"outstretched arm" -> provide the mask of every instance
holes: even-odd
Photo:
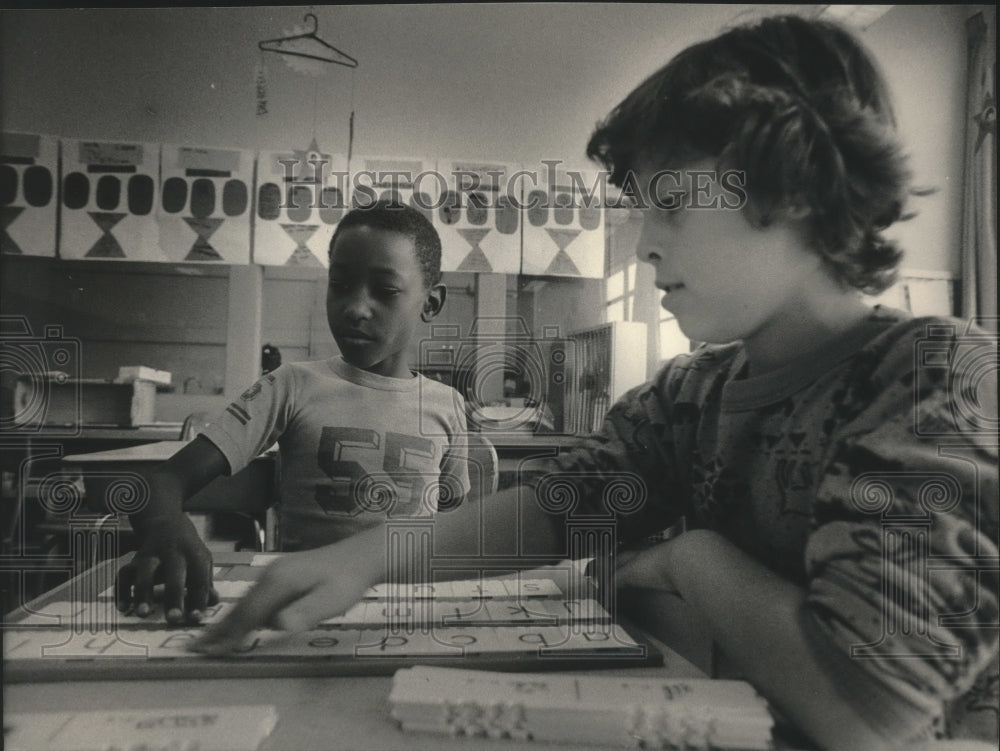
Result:
[[[139,548],[132,560],[119,571],[117,583],[117,599],[119,610],[133,610],[143,618],[152,611],[154,582],[162,581],[164,585],[164,612],[169,623],[178,624],[186,620],[198,622],[204,609],[218,600],[212,585],[212,557],[183,509],[183,502],[218,476],[229,472],[229,463],[214,443],[199,435],[156,469],[150,479],[149,501],[144,508],[129,517],[139,539]]]
[[[262,627],[304,631],[322,620],[342,613],[357,602],[368,587],[384,581],[398,581],[413,574],[401,568],[416,563],[418,570],[430,570],[431,561],[400,560],[387,554],[387,528],[380,526],[331,545],[284,557],[269,565],[255,586],[220,623],[208,628],[192,647],[200,651],[223,653],[239,646],[250,631]],[[478,565],[489,566],[494,555],[507,569],[534,567],[546,558],[554,562],[564,555],[563,516],[547,513],[535,503],[532,490],[515,488],[497,494],[479,503],[465,503],[454,510],[437,514],[433,529],[433,550],[421,550],[419,554],[429,556],[474,559]],[[531,557],[514,558],[515,553],[526,553]],[[482,536],[485,529],[489,529],[488,538]]]
[[[548,463],[520,468],[519,485],[474,503],[463,503],[457,509],[439,512],[433,519],[433,549],[413,551],[432,560],[407,560],[421,571],[432,570],[433,559],[466,559],[469,568],[488,567],[495,561],[501,569],[530,568],[567,557],[566,518],[575,513],[608,518],[618,506],[635,507],[614,521],[621,533],[635,537],[668,526],[671,511],[646,498],[647,476],[666,477],[669,457],[646,450],[635,442],[653,417],[654,403],[645,389],[636,389],[613,406],[600,431],[579,441],[576,447]],[[413,580],[412,571],[399,570],[400,561],[387,555],[387,528],[379,527],[330,546],[288,556],[272,563],[249,594],[216,626],[209,628],[193,648],[220,653],[238,646],[250,631],[263,627],[306,629],[353,606],[368,587],[381,582]],[[621,486],[629,490],[621,500]]]

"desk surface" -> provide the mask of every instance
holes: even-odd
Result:
[[[196,709],[209,707],[274,706],[279,719],[273,733],[261,743],[260,749],[335,751],[339,749],[466,749],[477,750],[532,749],[539,751],[565,750],[565,746],[471,738],[455,739],[443,736],[402,732],[391,719],[388,698],[393,678],[385,676],[330,677],[140,680],[8,684],[4,690],[5,712],[12,714],[47,712],[86,712],[128,710]],[[618,675],[634,678],[704,678],[703,673],[664,645],[656,643],[664,656],[664,666],[594,671],[573,671],[577,675]]]
[[[392,679],[388,677],[247,679],[233,680],[192,680],[19,684],[6,687],[4,691],[5,712],[10,713],[131,709],[196,708],[223,706],[271,705],[277,708],[278,721],[274,731],[260,746],[261,750],[290,751],[314,751],[406,749],[433,751],[440,749],[460,749],[490,751],[522,749],[533,751],[567,751],[564,745],[469,738],[456,739],[441,735],[402,732],[390,718],[388,699]],[[668,659],[665,668],[639,668],[617,672],[633,677],[704,677],[690,672],[694,668]]]
[[[161,423],[132,427],[81,426],[77,428],[68,427],[46,426],[33,429],[15,429],[9,432],[5,432],[4,439],[27,441],[48,440],[61,440],[158,441],[179,439],[181,434],[181,423]]]
[[[165,440],[121,448],[82,454],[69,455],[63,458],[65,462],[79,464],[125,462],[159,462],[168,459],[189,441],[177,440]]]
[[[406,749],[434,751],[438,749],[460,749],[490,751],[522,749],[533,751],[566,751],[566,746],[533,742],[527,743],[470,738],[455,739],[445,736],[403,732],[390,720],[388,698],[392,680],[388,677],[316,678],[142,681],[24,684],[11,685],[4,689],[5,712],[12,713],[130,709],[199,708],[222,706],[270,705],[277,708],[278,721],[274,731],[260,746],[261,750],[290,751],[314,751]],[[601,671],[633,677],[705,677],[688,664],[668,658],[664,668],[638,668],[625,671]]]
[[[349,677],[326,677],[144,680],[25,683],[4,686],[5,714],[131,709],[170,709],[260,705],[275,706],[279,717],[274,732],[262,742],[260,749],[315,751],[370,749],[464,749],[498,751],[523,748],[535,751],[563,750],[567,747],[552,744],[426,735],[401,731],[390,718],[388,700],[392,677],[353,676]],[[664,655],[664,666],[573,672],[578,675],[595,674],[636,677],[705,677],[704,673],[665,646],[651,639]],[[217,563],[225,564],[225,556],[217,556]]]

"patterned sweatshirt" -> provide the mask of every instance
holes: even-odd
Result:
[[[806,627],[817,654],[862,716],[892,739],[941,734],[943,719],[959,717],[965,709],[985,706],[995,735],[998,625],[996,338],[955,318],[910,318],[902,312],[877,307],[863,323],[822,348],[774,372],[748,378],[742,344],[705,346],[667,362],[653,381],[629,392],[611,409],[600,430],[554,461],[532,481],[540,503],[564,503],[568,483],[578,501],[570,515],[612,518],[619,545],[629,545],[685,517],[688,526],[715,529],[742,550],[806,591]]]

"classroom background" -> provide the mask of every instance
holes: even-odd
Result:
[[[918,186],[934,189],[914,200],[915,217],[891,229],[906,251],[900,282],[878,300],[916,313],[969,314],[972,288],[987,277],[963,256],[967,148],[970,141],[969,32],[990,5],[850,6],[560,3],[556,4],[384,5],[218,8],[4,10],[0,29],[3,155],[2,313],[4,317],[3,420],[12,445],[46,435],[16,415],[34,404],[22,370],[65,372],[84,401],[80,429],[115,426],[130,431],[101,443],[62,444],[66,453],[182,436],[184,422],[218,412],[260,375],[262,347],[276,348],[284,362],[336,355],[325,317],[325,248],[347,194],[330,181],[332,174],[403,169],[443,176],[425,183],[435,202],[432,216],[444,240],[447,305],[411,352],[412,368],[461,388],[477,410],[472,423],[493,435],[503,460],[532,442],[550,445],[595,427],[618,395],[649,377],[663,359],[692,346],[659,303],[649,268],[633,255],[641,217],[613,205],[613,190],[596,210],[583,208],[580,184],[593,186],[595,169],[582,154],[591,129],[621,96],[682,48],[730,24],[781,11],[837,17],[857,29],[884,67]],[[496,211],[505,189],[547,200],[541,213]],[[134,381],[139,365],[154,385],[119,384],[129,403],[98,395],[97,383]],[[367,182],[366,188],[412,194],[412,185]],[[5,495],[24,497],[14,470],[5,479]],[[488,211],[476,213],[475,191],[487,195]],[[512,179],[520,170],[538,177],[530,186]],[[459,185],[456,170],[472,174],[475,184]],[[296,178],[289,193],[282,187],[290,169]],[[58,422],[51,404],[36,412]]]
[[[588,206],[596,168],[583,155],[592,127],[635,85],[685,47],[732,24],[783,11],[840,20],[857,30],[884,69],[920,195],[912,202],[913,217],[890,230],[906,251],[898,284],[872,300],[926,315],[996,316],[995,6],[979,5],[813,5],[523,3],[0,10],[0,607],[24,628],[71,622],[74,636],[52,654],[46,633],[5,631],[5,722],[50,749],[60,729],[69,746],[110,744],[112,723],[187,721],[189,708],[218,725],[219,735],[190,737],[204,748],[492,748],[493,739],[406,734],[389,721],[392,683],[358,658],[363,625],[386,625],[378,596],[358,604],[375,619],[348,620],[276,661],[199,665],[180,635],[116,613],[110,599],[117,556],[135,546],[127,522],[147,473],[275,364],[336,356],[325,313],[327,243],[354,195],[422,194],[402,173],[437,175],[424,183],[443,245],[447,306],[414,344],[410,367],[464,391],[479,441],[474,483],[482,495],[511,483],[525,458],[551,456],[593,428],[620,394],[650,377],[664,359],[693,347],[658,301],[651,268],[634,257],[642,216],[615,205],[613,189]],[[658,681],[720,677],[714,644],[684,616],[649,608],[650,633],[618,631],[607,612],[579,607],[585,576],[573,565],[519,583],[494,581],[482,619],[483,588],[441,600],[461,612],[462,644],[483,640],[471,666],[507,669],[539,656],[539,618],[524,620],[515,604],[552,584],[532,606],[588,640],[602,628],[626,641],[599,645],[592,657],[611,679],[607,658],[642,652],[643,663],[626,671]],[[222,614],[270,559],[278,457],[269,451],[232,478],[218,478],[187,505],[213,553]],[[603,693],[584,721],[559,715],[547,730],[563,742],[572,728],[587,736],[609,702]],[[388,640],[400,660],[440,655],[443,649]],[[758,749],[771,747],[770,715],[752,719]],[[581,518],[575,538],[591,544],[608,534]],[[149,642],[127,644],[109,625],[119,624]],[[134,657],[139,646],[144,658],[121,666],[93,656]],[[95,691],[80,688],[83,675],[103,680]],[[396,701],[421,721],[426,710]],[[536,209],[510,210],[515,196]],[[121,746],[140,740],[129,726]],[[267,683],[232,678],[268,675]],[[385,675],[396,663],[375,661]]]

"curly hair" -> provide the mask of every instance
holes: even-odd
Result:
[[[421,270],[422,281],[425,288],[430,288],[441,280],[441,264],[442,248],[439,234],[430,221],[423,212],[394,200],[380,200],[369,205],[354,208],[340,220],[331,238],[328,251],[331,258],[334,246],[341,232],[347,229],[357,227],[366,227],[399,233],[413,240],[417,260]]]
[[[718,166],[743,171],[748,198],[745,215],[754,226],[763,227],[781,219],[804,215],[810,244],[841,283],[875,294],[892,284],[902,252],[881,232],[903,217],[911,177],[896,132],[896,124],[887,86],[872,57],[853,35],[836,24],[793,16],[779,16],[731,29],[713,39],[688,47],[631,92],[596,128],[587,146],[587,155],[609,169],[611,182],[620,187],[640,163],[678,167],[702,158],[716,158]]]

